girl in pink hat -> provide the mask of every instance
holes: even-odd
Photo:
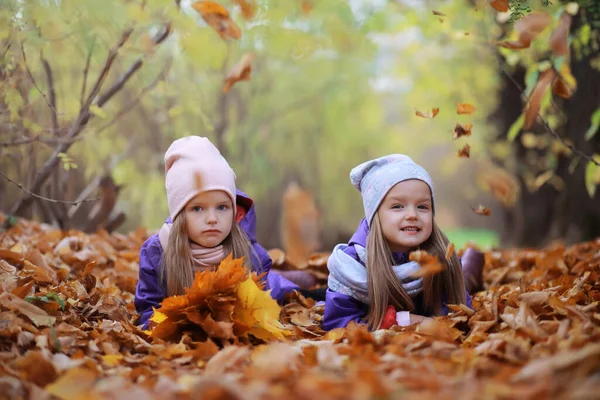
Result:
[[[230,253],[235,258],[245,257],[249,262],[250,269],[258,274],[266,273],[266,283],[272,297],[279,301],[284,299],[286,293],[300,289],[297,285],[270,271],[272,262],[266,251],[256,241],[256,218],[252,199],[242,192],[236,189],[234,172],[215,146],[206,137],[190,136],[174,141],[165,154],[166,190],[170,216],[157,234],[150,237],[141,247],[139,276],[134,303],[140,316],[140,323],[146,327],[149,318],[165,297],[184,294],[184,288],[191,286],[196,271],[217,267]]]

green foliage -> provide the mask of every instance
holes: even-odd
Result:
[[[50,303],[51,301],[55,301],[59,304],[60,308],[60,309],[64,311],[65,307],[65,302],[56,292],[52,292],[42,296],[26,296],[24,300],[30,303],[34,303],[34,302],[38,301],[46,303]]]

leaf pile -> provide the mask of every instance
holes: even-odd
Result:
[[[600,340],[600,239],[567,248],[559,245],[543,250],[506,250],[487,253],[484,274],[486,289],[473,297],[474,311],[462,306],[451,306],[455,313],[407,327],[369,332],[363,326],[355,325],[325,333],[320,329],[323,307],[295,293],[283,307],[279,320],[293,335],[264,345],[240,335],[233,339],[203,341],[201,330],[189,329],[190,321],[198,319],[206,334],[208,315],[217,323],[231,317],[233,333],[238,327],[237,302],[257,296],[255,280],[241,273],[235,261],[228,262],[221,272],[203,275],[187,293],[182,307],[173,307],[174,299],[164,302],[160,311],[168,318],[157,322],[153,333],[168,319],[179,325],[183,314],[186,318],[173,342],[150,336],[135,326],[137,320],[132,302],[137,276],[137,254],[148,233],[142,230],[126,235],[100,233],[89,235],[74,231],[64,232],[23,220],[0,237],[0,391],[6,398],[163,398],[224,398],[237,399],[248,398],[427,398],[595,398],[600,388]],[[234,282],[233,288],[209,289],[200,284],[217,278]],[[206,289],[205,296],[193,309],[189,307],[192,295]],[[227,314],[234,303],[233,315]]]
[[[151,321],[156,323],[149,334],[153,338],[172,341],[180,340],[183,332],[188,331],[191,339],[196,342],[214,341],[222,345],[231,344],[249,344],[248,334],[265,341],[276,339],[284,339],[288,333],[278,321],[280,308],[275,300],[257,284],[259,278],[255,275],[249,276],[242,259],[233,260],[230,255],[215,271],[198,271],[191,287],[186,290],[186,295],[167,297],[162,303],[160,308],[154,312]],[[212,348],[217,348],[213,343]]]

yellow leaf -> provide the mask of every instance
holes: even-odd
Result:
[[[278,320],[281,309],[275,300],[271,297],[269,292],[261,290],[253,279],[250,278],[239,284],[237,292],[238,300],[234,312],[233,319],[247,326],[251,327],[250,333],[259,338],[266,341],[276,339],[284,339],[290,332],[284,330],[282,325]]]
[[[88,398],[96,398],[89,395],[94,386],[97,378],[97,372],[84,368],[73,368],[65,372],[67,373],[53,383],[45,387],[44,390],[50,394],[55,396],[60,399],[66,400]]]
[[[89,108],[89,111],[93,114],[100,118],[105,119],[107,116],[105,112],[99,106],[95,105],[91,105]]]
[[[158,311],[153,307],[154,314],[153,312],[153,314],[149,320],[158,324],[159,323],[160,323],[167,319],[167,315],[163,313]]]
[[[121,354],[109,354],[111,355],[106,355],[102,356],[102,359],[105,364],[112,368],[119,364],[122,359],[123,359],[123,355]]]

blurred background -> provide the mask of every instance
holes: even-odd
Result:
[[[349,183],[349,170],[363,161],[392,153],[406,153],[430,171],[436,186],[436,219],[459,249],[469,241],[485,248],[497,246],[541,246],[558,239],[571,243],[600,236],[600,201],[595,186],[600,180],[598,130],[600,122],[600,6],[595,1],[579,2],[511,1],[509,11],[498,11],[500,1],[352,0],[222,0],[218,3],[164,0],[48,0],[44,1],[0,0],[0,187],[0,210],[8,216],[34,218],[66,229],[128,231],[139,228],[158,229],[168,215],[164,185],[163,154],[174,139],[189,135],[207,136],[219,148],[237,174],[237,187],[253,197],[257,209],[259,242],[268,248],[299,249],[299,259],[313,251],[329,251],[336,243],[348,240],[364,214],[359,192]],[[499,40],[519,40],[518,21],[534,10],[550,15],[549,25],[527,49],[516,50],[497,46]],[[540,95],[540,118],[525,130],[522,112],[528,96]],[[543,71],[556,71],[565,89],[541,92]],[[549,48],[550,36],[562,33],[568,46],[566,53]],[[472,124],[471,135],[452,139],[456,124]],[[76,206],[33,198],[27,191],[52,199],[77,201]],[[457,102],[475,106],[475,113],[457,115]],[[470,159],[456,154],[467,143],[470,147]],[[481,204],[492,213],[483,216],[473,211]],[[440,108],[435,118],[422,118],[415,113],[432,114],[433,108]],[[223,90],[228,77],[232,88]]]

